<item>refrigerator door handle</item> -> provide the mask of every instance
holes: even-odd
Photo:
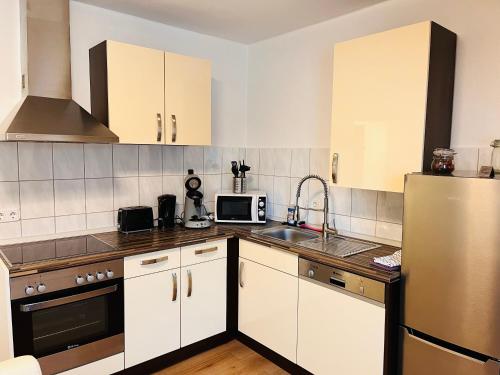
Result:
[[[482,360],[460,353],[426,340],[411,333],[409,329],[405,327],[400,327],[403,348],[401,366],[403,375],[432,374],[481,375],[499,375],[500,371],[500,362],[492,359]]]

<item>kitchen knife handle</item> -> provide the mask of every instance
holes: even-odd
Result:
[[[192,274],[190,270],[187,270],[188,282],[188,286],[187,297],[191,297],[192,293]]]
[[[174,143],[176,142],[177,134],[177,126],[176,115],[174,114],[171,115],[172,127],[172,142]]]
[[[331,175],[332,179],[332,183],[336,184],[337,183],[338,171],[338,161],[339,155],[338,153],[334,153],[332,157],[332,173]]]
[[[161,142],[162,138],[162,130],[163,132],[162,121],[161,114],[159,113],[157,113],[157,142]]]
[[[173,291],[172,297],[172,301],[176,301],[177,299],[177,277],[176,273],[172,273]]]

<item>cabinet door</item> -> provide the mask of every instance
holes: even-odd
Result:
[[[179,277],[180,269],[175,269],[124,280],[125,286],[125,367],[127,368],[159,356],[172,351],[180,347],[180,300]]]
[[[338,185],[363,189],[403,192],[405,173],[422,170],[426,114],[431,22],[424,22],[336,44],[334,52],[331,152],[338,155],[336,172]]]
[[[226,270],[227,260],[224,258],[207,262],[187,266],[182,268],[182,295],[181,299],[182,303],[181,316],[181,346],[183,347],[222,332],[226,331]]]
[[[319,285],[312,282],[299,279],[298,339],[297,352],[297,362],[300,366],[317,375],[343,374],[356,375],[383,375],[385,318],[385,308],[380,304],[356,297],[333,287]]]
[[[118,135],[121,143],[154,144],[163,144],[165,140],[164,131],[164,52],[146,48],[117,42],[107,41],[108,94],[109,128]]]
[[[165,104],[166,126],[166,143],[184,145],[211,145],[211,65],[210,61],[165,52]]]
[[[240,267],[239,308],[239,331],[245,334],[293,362],[296,362],[297,324],[298,278],[290,275],[245,259],[240,257]]]

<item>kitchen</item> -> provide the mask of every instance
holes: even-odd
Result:
[[[247,373],[285,372],[325,374],[499,374],[499,334],[497,298],[490,286],[498,283],[498,178],[489,178],[498,161],[500,127],[497,37],[500,7],[496,1],[360,0],[347,5],[342,1],[290,2],[278,4],[217,2],[219,7],[162,0],[145,5],[138,1],[27,1],[7,0],[1,6],[0,132],[7,142],[0,142],[0,296],[0,373],[15,373],[10,366],[29,366],[22,373],[176,373]],[[238,364],[231,366],[216,356],[204,371],[189,363],[226,345],[241,345],[261,368]],[[452,148],[456,152],[438,151],[444,169],[454,157],[455,174],[474,178],[410,174],[429,170],[436,147]],[[387,270],[373,263],[375,258],[390,256],[402,247],[402,271],[397,256],[385,259]],[[64,324],[74,324],[70,336],[39,334],[43,329],[64,331]],[[42,309],[40,303],[66,298],[60,305]],[[290,220],[324,232],[282,225]],[[107,322],[102,326],[85,328],[87,318]],[[127,234],[120,232],[148,229],[152,223],[166,228]],[[80,309],[81,318],[72,320],[72,309]],[[151,207],[143,210],[119,210],[136,206]],[[268,220],[263,225],[259,210]]]

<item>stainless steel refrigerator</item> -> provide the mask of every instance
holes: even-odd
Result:
[[[401,350],[400,363],[402,375],[500,375],[500,179],[481,179],[473,177],[436,176],[410,173],[405,180],[402,261],[402,305],[400,331],[401,339]]]

